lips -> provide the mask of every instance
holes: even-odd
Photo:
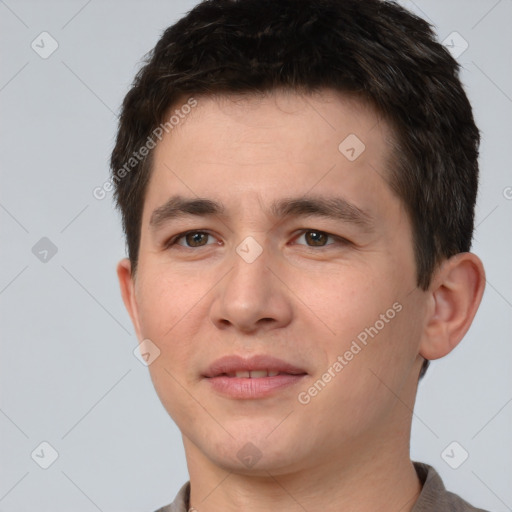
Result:
[[[273,357],[264,355],[253,356],[249,358],[234,355],[224,357],[215,361],[203,375],[203,382],[213,393],[232,400],[257,400],[280,396],[284,399],[290,399],[290,392],[285,392],[299,385],[308,374],[303,368]]]
[[[254,379],[276,377],[280,375],[303,375],[308,374],[304,369],[282,360],[271,356],[263,355],[258,355],[247,358],[239,356],[234,355],[223,357],[212,363],[202,377],[208,378],[223,377]]]

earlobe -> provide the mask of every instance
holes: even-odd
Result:
[[[468,330],[480,304],[485,286],[485,272],[481,261],[475,254],[467,252],[458,254],[443,262],[436,272],[429,290],[430,305],[420,348],[420,355],[429,360],[441,358],[451,352],[459,343]]]
[[[134,282],[131,270],[131,263],[128,258],[124,258],[117,264],[117,273],[122,297],[124,304],[129,314],[135,329],[138,340],[142,340],[139,323],[137,305],[135,295]]]

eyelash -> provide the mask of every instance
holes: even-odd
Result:
[[[329,236],[327,237],[335,240],[335,243],[328,244],[321,246],[306,245],[306,247],[316,249],[314,248],[324,249],[331,245],[336,245],[336,243],[344,245],[348,245],[352,243],[345,238],[334,235],[324,231],[309,228],[300,230],[300,233],[293,239],[296,240],[305,234],[311,232]],[[177,242],[190,234],[204,234],[210,236],[214,236],[207,231],[195,230],[191,230],[179,234],[173,237],[164,244],[164,249],[169,249],[176,245],[181,245]],[[212,244],[207,244],[202,246],[194,247],[180,246],[186,249],[198,249]]]

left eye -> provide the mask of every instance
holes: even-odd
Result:
[[[191,231],[178,236],[172,240],[169,244],[169,246],[174,245],[179,245],[192,248],[204,246],[211,245],[207,243],[208,237],[212,237],[209,233],[200,231]],[[182,240],[185,243],[181,243]]]
[[[323,247],[327,245],[330,245],[334,242],[328,243],[327,242],[329,238],[334,240],[336,237],[327,233],[321,231],[313,230],[305,230],[296,240],[304,239],[307,245],[314,247]]]

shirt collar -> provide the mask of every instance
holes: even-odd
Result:
[[[446,491],[445,487],[439,474],[429,465],[417,462],[413,462],[415,468],[423,488],[411,512],[428,512],[434,510],[438,512],[455,510],[454,505],[462,505],[466,508],[461,508],[456,510],[480,511],[472,507],[456,495]],[[180,489],[174,500],[171,504],[157,510],[156,512],[194,512],[194,508],[189,511],[190,487],[190,481],[187,481]]]

